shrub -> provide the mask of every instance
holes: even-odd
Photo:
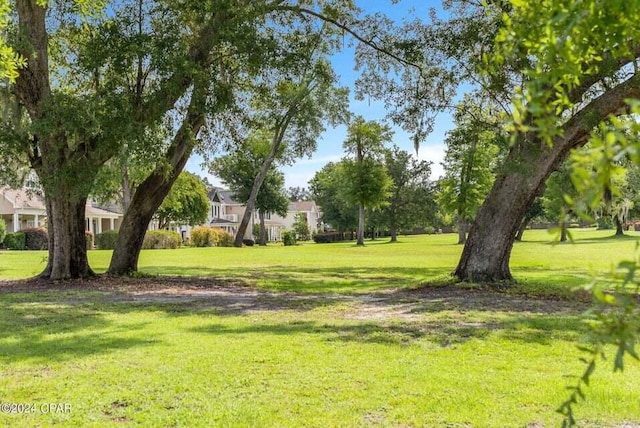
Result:
[[[218,237],[218,241],[217,246],[224,247],[232,247],[234,242],[234,236],[227,232],[221,229],[217,229],[220,231]]]
[[[4,239],[4,244],[7,249],[14,250],[25,250],[26,246],[25,241],[26,243],[26,235],[22,232],[17,232],[13,233],[7,233]]]
[[[316,243],[329,243],[343,241],[344,237],[342,233],[338,232],[324,232],[326,233],[321,233],[315,234],[313,238]]]
[[[85,231],[86,242],[86,246],[87,250],[94,249],[94,235],[93,233],[89,231]]]
[[[102,233],[95,236],[95,242],[96,246],[100,249],[107,250],[114,250],[118,235],[118,231],[111,230]]]
[[[431,226],[427,226],[426,228],[425,226],[425,233],[431,235],[436,233],[436,231],[435,227]]]
[[[243,239],[243,245],[248,246],[253,246],[255,245],[255,241],[250,239]]]
[[[296,233],[293,231],[284,231],[282,235],[283,242],[284,246],[291,246],[296,244]]]
[[[210,247],[214,246],[229,247],[233,245],[234,238],[231,234],[219,228],[203,227],[196,227],[191,232],[191,245],[197,247]]]
[[[145,249],[175,249],[180,247],[182,239],[180,235],[175,231],[159,230],[152,230],[146,232],[142,248]]]
[[[206,247],[213,246],[212,240],[212,236],[208,231],[212,228],[206,227],[195,227],[191,232],[190,237],[191,235],[191,245],[197,247]]]
[[[21,232],[23,232],[25,236],[25,250],[48,250],[48,239],[49,239],[47,230],[43,228],[37,228],[32,228],[23,229]]]
[[[6,235],[6,224],[4,220],[5,219],[0,218],[0,243],[2,243],[3,242]]]

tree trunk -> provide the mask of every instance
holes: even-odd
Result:
[[[364,246],[364,237],[365,215],[365,211],[364,207],[361,203],[359,206],[358,220],[357,239],[357,246]]]
[[[517,134],[517,140],[510,150],[503,167],[485,201],[479,211],[470,231],[458,265],[453,274],[460,280],[487,282],[513,280],[509,267],[509,261],[517,230],[533,201],[548,177],[567,156],[571,149],[583,146],[588,140],[590,132],[597,123],[610,115],[619,115],[627,113],[629,109],[625,100],[634,97],[640,97],[640,75],[634,75],[624,82],[591,100],[561,126],[561,136],[555,137],[550,145],[536,137],[533,133]],[[577,87],[571,98],[580,99],[581,95],[589,89],[589,85]]]
[[[561,221],[560,226],[560,230],[561,234],[560,238],[560,242],[566,242],[567,240],[567,222],[565,221]]]
[[[466,240],[467,230],[468,225],[467,221],[459,217],[458,222],[458,244],[465,244]]]
[[[510,256],[516,234],[530,206],[533,202],[540,188],[559,163],[565,160],[572,145],[568,141],[564,143],[558,142],[551,147],[542,142],[522,140],[511,149],[506,160],[506,172],[498,176],[491,190],[473,222],[458,265],[454,273],[459,280],[477,282],[509,281],[513,279],[509,267]],[[585,140],[589,132],[585,132],[584,138]]]
[[[73,197],[66,192],[62,192],[47,197],[47,212],[49,224],[49,255],[46,268],[39,277],[55,280],[60,280],[76,278],[84,278],[95,275],[88,265],[85,231],[86,227],[85,210],[87,197]]]
[[[619,216],[615,214],[614,219],[616,226],[616,231],[615,236],[623,236],[624,234],[623,223]]]
[[[524,232],[529,222],[525,217],[521,223],[516,234],[515,240],[519,242],[521,242],[523,237]]]
[[[272,165],[282,141],[282,134],[276,133],[273,138],[269,154],[262,164],[259,172],[254,181],[249,197],[245,205],[246,208],[235,236],[234,243],[234,247],[242,247],[244,237],[250,221],[252,213],[255,209],[257,197],[260,189]]]
[[[152,173],[138,186],[133,195],[129,208],[125,213],[118,235],[108,271],[109,275],[127,275],[137,270],[138,259],[149,223],[183,169],[192,151],[195,137],[204,123],[204,114],[197,111],[200,104],[202,94],[198,89],[194,89],[188,113],[174,138],[165,155],[166,163],[161,161]],[[172,168],[167,175],[167,162]]]
[[[259,244],[261,246],[265,246],[267,245],[266,240],[265,219],[265,213],[261,211],[260,210],[258,214],[259,216],[260,227]]]
[[[390,233],[391,237],[390,242],[397,242],[397,226],[394,222],[390,227]]]

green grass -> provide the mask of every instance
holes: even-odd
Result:
[[[577,244],[549,245],[550,234],[533,231],[514,249],[512,268],[521,283],[513,294],[492,293],[471,287],[459,297],[431,292],[391,294],[384,307],[359,294],[435,282],[444,286],[461,250],[453,235],[405,237],[397,245],[379,241],[358,249],[349,243],[289,247],[192,249],[144,251],[140,263],[142,273],[235,278],[273,292],[262,305],[248,310],[213,299],[171,304],[111,301],[108,293],[78,290],[0,294],[0,402],[71,404],[70,413],[0,414],[0,426],[250,426],[451,426],[498,427],[557,426],[561,418],[554,411],[567,396],[566,388],[584,368],[575,345],[586,332],[582,304],[554,298],[529,305],[526,293],[535,301],[542,294],[564,294],[592,272],[605,273],[613,263],[633,255],[636,238],[608,239],[611,232],[577,231]],[[610,365],[597,369],[587,400],[576,408],[581,427],[601,427],[640,422],[638,394],[639,363],[628,361],[624,374],[612,374]],[[5,278],[27,277],[41,270],[43,253],[0,252],[0,275]],[[90,251],[90,261],[97,271],[106,269],[109,252]],[[300,292],[301,301],[279,292]]]
[[[447,282],[463,247],[455,244],[457,235],[402,236],[399,243],[392,244],[386,239],[367,241],[365,248],[356,247],[352,242],[333,244],[310,244],[288,247],[276,244],[265,247],[225,248],[182,248],[178,250],[146,250],[141,253],[139,267],[140,273],[155,275],[179,275],[227,278],[275,291],[360,293],[389,288],[405,288],[427,283]],[[546,231],[526,231],[524,242],[515,244],[511,261],[512,272],[523,290],[530,288],[536,291],[558,294],[587,282],[593,274],[606,274],[619,261],[633,257],[640,233],[630,231],[624,238],[614,238],[611,231],[597,231],[589,229],[578,229],[573,231],[575,243],[551,244],[553,236]],[[0,252],[0,279],[24,278],[35,275],[44,268],[47,252],[5,252]],[[89,262],[96,272],[104,272],[108,266],[111,251],[89,251]]]

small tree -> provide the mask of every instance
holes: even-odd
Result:
[[[347,182],[350,187],[348,194],[349,199],[358,206],[358,221],[357,246],[364,246],[365,208],[375,208],[384,204],[392,184],[391,180],[383,166],[378,160],[382,155],[385,143],[391,141],[392,133],[389,128],[374,121],[365,121],[363,117],[358,117],[349,125],[347,138],[343,144],[346,151],[355,157],[351,160],[346,160],[344,164]]]
[[[306,241],[310,239],[311,232],[308,224],[308,220],[306,214],[301,212],[297,212],[295,216],[295,220],[292,226],[293,231],[297,237],[297,240]]]
[[[204,223],[207,219],[210,204],[206,188],[200,178],[193,174],[188,172],[182,172],[172,187],[170,192],[156,212],[156,217],[159,221],[159,227],[163,229],[169,226],[170,223],[180,223],[195,226]]]

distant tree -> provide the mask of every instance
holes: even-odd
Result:
[[[469,107],[467,103],[458,108],[455,117],[457,127],[448,133],[445,141],[447,145],[444,162],[445,174],[440,183],[439,203],[444,210],[454,216],[457,224],[459,237],[458,243],[463,245],[466,241],[466,232],[487,195],[493,183],[499,150],[495,125],[484,120],[481,116],[480,107],[476,105]]]
[[[560,229],[560,242],[567,242],[567,231],[568,221],[572,214],[571,205],[568,198],[574,198],[578,195],[570,177],[571,171],[568,165],[565,164],[552,174],[546,182],[546,188],[542,199],[542,203],[548,220],[558,222]]]
[[[232,191],[234,199],[244,202],[248,200],[254,188],[254,180],[261,168],[270,147],[269,142],[257,136],[251,138],[245,143],[244,147],[217,159],[211,165],[211,172],[218,176]],[[255,208],[258,212],[261,228],[260,245],[266,245],[265,214],[270,213],[276,213],[284,217],[287,213],[289,201],[284,192],[284,175],[272,166],[265,176],[256,197]]]
[[[365,208],[374,208],[384,205],[388,196],[392,183],[381,162],[381,158],[384,151],[384,144],[391,141],[392,133],[389,128],[374,121],[365,121],[362,117],[358,117],[349,124],[347,138],[343,145],[348,154],[352,155],[353,159],[345,159],[344,166],[347,180],[345,184],[349,187],[347,195],[348,199],[358,205],[358,219],[357,246],[364,246]]]
[[[430,162],[417,160],[406,151],[396,146],[384,153],[384,163],[387,173],[391,177],[393,184],[390,195],[387,200],[388,204],[380,209],[377,216],[381,225],[389,228],[392,242],[397,242],[398,228],[407,228],[419,225],[427,218],[435,216],[435,205],[433,187],[429,180],[431,171]]]
[[[292,202],[301,201],[306,201],[312,199],[312,195],[310,191],[305,187],[300,187],[297,186],[293,187],[289,187],[287,190],[287,195]]]
[[[516,235],[516,241],[522,241],[523,236],[525,230],[532,220],[544,216],[545,212],[541,197],[537,197],[534,201],[525,215],[520,227]]]
[[[317,205],[321,208],[322,214],[321,218],[322,222],[341,232],[355,229],[358,224],[358,211],[357,207],[349,202],[346,195],[345,183],[347,179],[345,173],[344,162],[340,162],[336,163],[330,162],[317,172],[309,182],[311,194]]]
[[[187,172],[182,172],[178,177],[167,196],[156,212],[156,217],[159,222],[159,227],[163,229],[167,227],[172,223],[186,224],[191,226],[195,226],[204,223],[207,219],[210,203],[206,187],[199,177],[194,174]]]

